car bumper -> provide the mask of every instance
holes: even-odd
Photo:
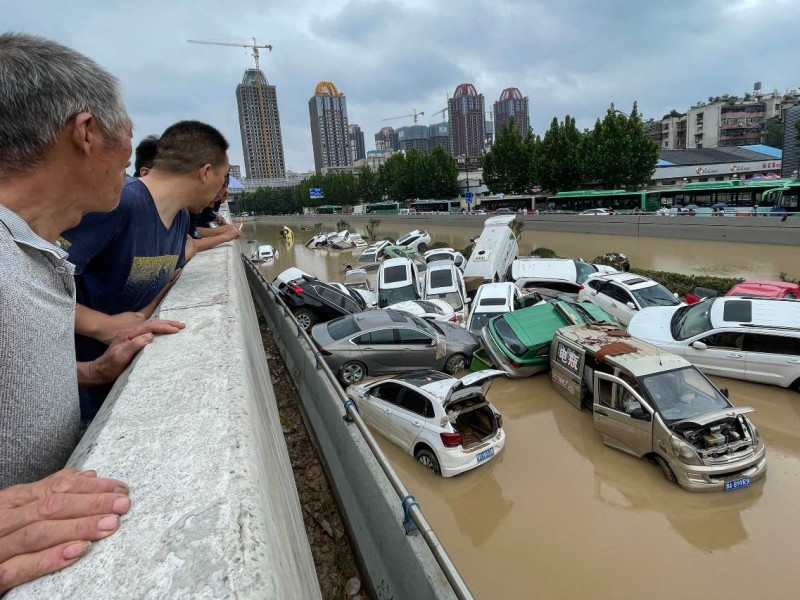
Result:
[[[753,456],[747,459],[722,466],[701,466],[685,465],[673,458],[669,458],[668,461],[675,474],[680,486],[690,491],[703,492],[711,492],[724,491],[726,482],[747,477],[752,482],[764,477],[767,471],[766,452],[766,447],[762,444],[761,449]]]
[[[473,448],[466,450],[463,447],[439,449],[437,453],[440,464],[441,474],[444,477],[451,477],[455,476],[489,462],[498,455],[503,448],[505,443],[505,434],[502,428],[488,442],[484,442]],[[493,448],[494,452],[493,456],[478,462],[477,455],[489,449]]]
[[[545,372],[548,367],[548,363],[546,359],[541,365],[526,365],[518,367],[513,366],[508,358],[499,348],[492,337],[487,326],[481,329],[481,342],[489,357],[496,368],[504,370],[510,378],[526,378],[538,373]]]

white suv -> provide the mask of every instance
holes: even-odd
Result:
[[[416,264],[409,258],[391,258],[386,260],[380,265],[377,277],[377,284],[376,288],[378,307],[383,308],[395,303],[410,300],[419,300],[421,296],[421,288],[418,270]]]
[[[617,319],[620,323],[627,325],[638,311],[645,308],[660,306],[665,307],[682,306],[676,295],[660,284],[646,277],[632,273],[594,274],[585,281],[584,286],[578,293],[578,301],[588,301],[598,306]]]
[[[403,246],[414,249],[421,253],[426,252],[431,241],[431,237],[427,231],[423,230],[414,230],[397,238],[396,245]]]
[[[456,267],[454,263],[448,260],[429,262],[424,274],[423,299],[437,299],[446,301],[453,309],[460,323],[464,323],[468,310],[467,305],[470,301],[467,296],[463,274],[460,269]]]
[[[764,299],[728,297],[706,299],[693,305],[678,307],[650,308],[643,310],[631,320],[628,330],[633,335],[671,352],[684,357],[708,374],[799,389],[800,383],[800,301],[765,298]]]

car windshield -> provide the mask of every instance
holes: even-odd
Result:
[[[702,301],[695,304],[677,309],[671,320],[670,326],[672,337],[676,340],[684,340],[712,329],[710,315],[710,311],[712,304],[710,301]]]
[[[372,252],[370,253],[365,253],[361,254],[358,258],[358,262],[375,262],[376,260],[376,253]]]
[[[528,349],[519,339],[513,331],[511,327],[503,317],[498,317],[493,322],[493,326],[496,333],[511,353],[518,357],[524,356]]]
[[[383,276],[383,280],[385,284],[402,282],[408,280],[408,273],[406,265],[398,265],[394,266],[390,266],[384,269]]]
[[[442,300],[448,303],[455,311],[460,311],[463,307],[463,302],[461,297],[458,292],[448,292],[450,293],[432,294],[428,294],[426,298],[433,298]]]
[[[704,414],[730,408],[730,404],[718,390],[692,365],[675,370],[642,377],[639,379],[649,398],[667,424],[682,420],[696,418]]]
[[[576,278],[576,283],[583,284],[589,276],[594,274],[598,271],[594,266],[588,263],[581,261],[575,261],[576,271],[577,271]]]
[[[656,284],[648,287],[635,290],[631,290],[631,292],[641,307],[644,308],[654,306],[674,306],[680,304],[676,297],[660,284]]]
[[[409,285],[391,289],[383,288],[380,289],[378,303],[379,308],[384,308],[392,304],[404,301],[412,300],[416,300],[417,298],[413,284],[409,284]]]
[[[453,282],[452,271],[449,269],[438,269],[430,272],[429,287],[433,289],[445,287],[453,287]]]
[[[488,322],[491,317],[495,316],[499,313],[493,312],[474,312],[469,327],[469,331],[473,333],[478,333]]]
[[[441,334],[442,332],[437,326],[418,317],[413,315],[408,315],[409,319],[414,323],[417,329],[435,338],[437,336]]]

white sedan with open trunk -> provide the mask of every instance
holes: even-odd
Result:
[[[430,470],[445,477],[451,477],[476,467],[494,457],[504,447],[505,435],[502,426],[502,417],[486,397],[491,380],[506,374],[499,370],[485,370],[467,375],[460,379],[437,371],[427,370],[386,377],[369,379],[358,385],[351,385],[347,390],[348,396],[353,399],[363,419],[382,435],[399,446]]]

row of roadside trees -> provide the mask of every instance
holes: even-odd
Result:
[[[647,184],[654,171],[660,150],[645,131],[635,102],[630,115],[617,111],[612,104],[602,120],[598,118],[593,129],[581,131],[577,128],[575,119],[567,115],[562,122],[555,117],[543,137],[531,134],[523,138],[511,120],[499,128],[493,145],[483,160],[483,180],[492,193],[525,193],[538,186],[549,192],[574,189],[589,183],[608,188],[635,187]]]

